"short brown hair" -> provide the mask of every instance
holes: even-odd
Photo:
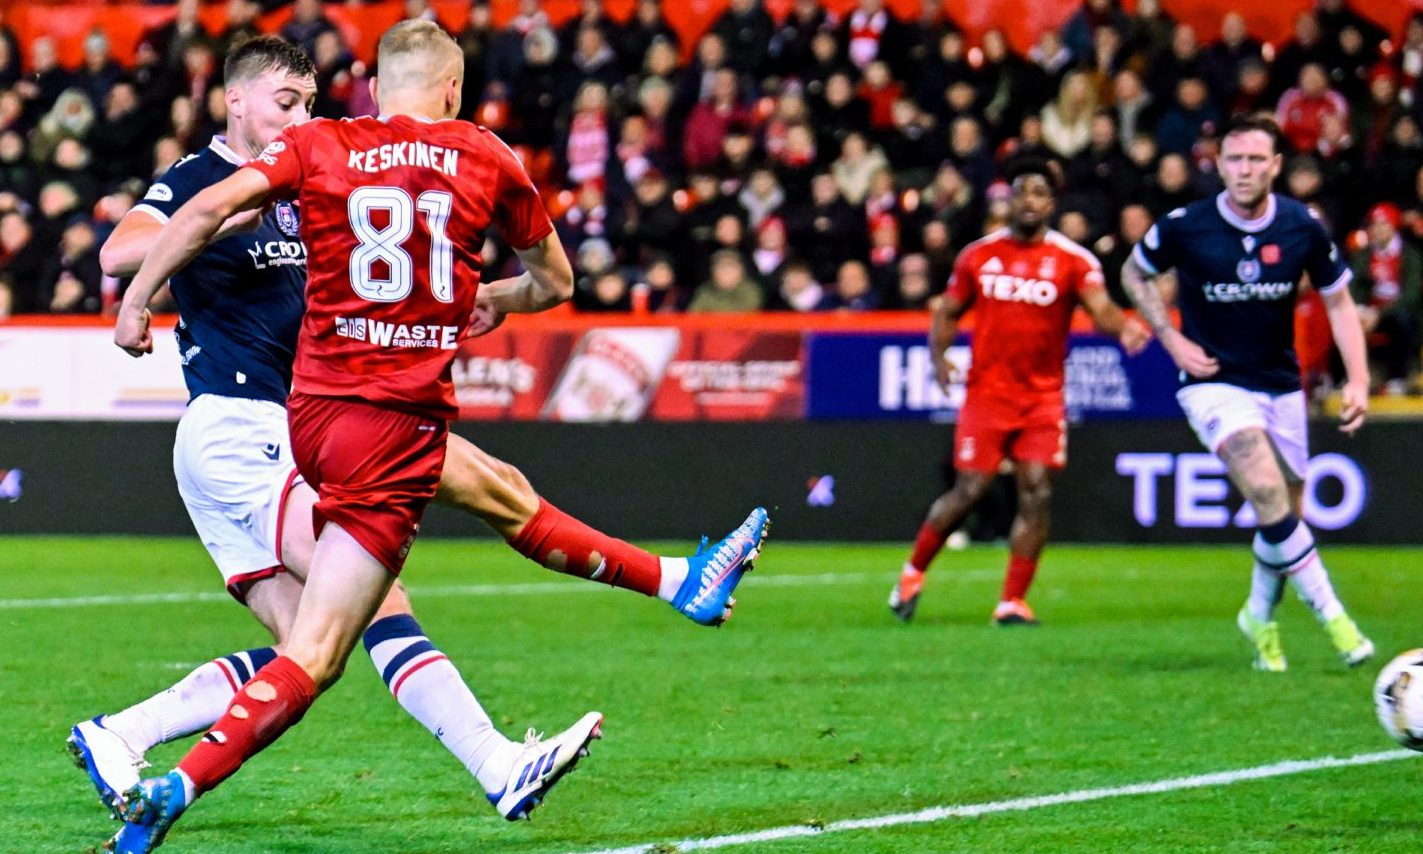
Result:
[[[314,78],[316,72],[312,60],[296,45],[279,36],[264,35],[250,38],[242,42],[229,53],[224,64],[224,81],[229,85],[251,79],[268,72],[281,72],[293,77]]]
[[[1278,154],[1282,152],[1282,132],[1274,119],[1265,114],[1243,114],[1230,119],[1223,128],[1220,136],[1221,141],[1230,136],[1255,131],[1263,132],[1271,138],[1273,153]]]

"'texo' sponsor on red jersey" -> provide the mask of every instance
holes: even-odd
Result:
[[[1089,251],[1055,231],[1048,231],[1042,241],[1022,242],[1004,228],[968,245],[958,256],[947,292],[974,311],[973,356],[967,382],[970,391],[993,395],[1061,394],[1071,316],[1084,291],[1105,286],[1100,264]]]

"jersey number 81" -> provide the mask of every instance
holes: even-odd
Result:
[[[452,196],[449,192],[431,190],[422,192],[415,201],[402,188],[373,186],[355,189],[348,198],[348,218],[358,244],[350,256],[349,273],[353,289],[361,297],[374,302],[396,302],[407,298],[413,290],[413,261],[402,245],[412,235],[416,210],[426,215],[430,237],[430,285],[433,296],[440,302],[453,302],[453,252],[446,228],[452,209]],[[372,212],[388,211],[388,222],[382,229],[372,223]],[[389,274],[384,278],[378,278],[373,274],[376,260],[384,262]]]

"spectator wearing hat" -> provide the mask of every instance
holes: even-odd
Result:
[[[1374,205],[1368,212],[1365,223],[1367,239],[1352,257],[1353,280],[1351,286],[1368,344],[1371,367],[1388,394],[1404,393],[1409,378],[1416,368],[1420,339],[1420,306],[1423,302],[1423,259],[1418,250],[1405,244],[1398,232],[1401,216],[1398,206],[1385,202]]]

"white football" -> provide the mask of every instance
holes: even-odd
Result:
[[[1423,649],[1413,649],[1399,655],[1384,667],[1375,684],[1374,691],[1376,711],[1381,724],[1391,737],[1410,750],[1423,751]]]

